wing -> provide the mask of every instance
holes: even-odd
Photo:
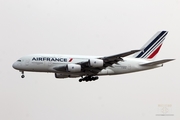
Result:
[[[107,67],[112,65],[113,64],[117,63],[119,61],[123,61],[123,57],[125,57],[140,51],[141,50],[132,50],[130,51],[114,55],[102,57],[100,58],[96,58],[99,59],[103,60],[104,64],[103,67],[93,68],[94,67],[89,67],[89,62],[87,61],[88,62],[77,63],[81,65],[84,70],[84,71],[88,71],[88,73],[92,73],[92,75],[95,75],[103,69]]]
[[[90,67],[89,65],[89,61],[82,62],[76,63],[75,64],[81,65],[82,72],[87,75],[87,74],[90,75],[95,75],[103,69],[107,67],[112,65],[113,64],[117,63],[119,61],[123,61],[123,57],[125,57],[140,51],[141,50],[132,50],[130,51],[114,55],[102,57],[101,58],[97,58],[95,59],[103,60],[104,65],[101,67]],[[60,66],[53,68],[57,71],[61,71],[64,72],[66,71],[66,67],[68,66],[64,65],[66,66]]]
[[[104,67],[103,68],[108,66],[112,66],[111,65],[118,62],[119,61],[123,61],[123,57],[125,57],[140,51],[141,50],[132,50],[127,52],[126,52],[114,55],[102,57],[100,58],[96,58],[99,59],[100,59],[104,61]],[[89,66],[89,64],[87,60],[86,62],[77,63],[81,65],[82,66],[86,66],[84,67]]]
[[[101,58],[99,59],[102,59],[104,62],[104,66],[106,66],[106,67],[118,62],[119,61],[123,61],[123,57],[125,57],[140,51],[141,50],[132,50],[127,52],[126,52],[114,55]]]

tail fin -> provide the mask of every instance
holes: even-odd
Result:
[[[165,38],[168,33],[168,31],[161,31],[157,32],[142,48],[141,47],[141,51],[135,54],[134,57],[137,58],[151,59],[155,57],[159,51],[162,45],[164,40],[165,40]]]

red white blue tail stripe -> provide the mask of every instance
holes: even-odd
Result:
[[[168,33],[168,31],[160,31],[156,33],[142,48],[142,51],[141,51],[134,55],[135,58],[138,58],[151,59],[155,57],[159,51],[162,45],[163,41],[164,41],[166,36]]]

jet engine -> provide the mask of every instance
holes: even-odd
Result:
[[[89,59],[88,63],[89,61],[89,66],[92,67],[103,67],[104,63],[104,61],[100,59]]]
[[[75,64],[67,64],[66,69],[68,72],[81,72],[81,65]]]

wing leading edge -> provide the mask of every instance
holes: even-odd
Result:
[[[142,50],[133,50],[126,52],[114,55],[108,56],[101,58],[99,58],[103,60],[106,67],[113,64],[118,62],[119,61],[123,61],[123,57],[125,57],[140,51]]]

